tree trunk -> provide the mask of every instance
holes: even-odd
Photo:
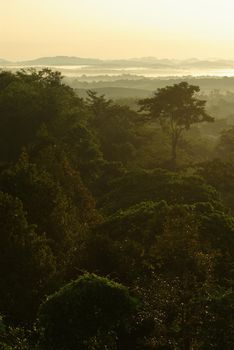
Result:
[[[176,169],[177,157],[177,152],[178,136],[176,135],[172,135],[171,152],[171,160],[172,168],[175,169]]]
[[[183,346],[183,350],[192,350],[192,347],[191,342],[189,338],[188,338],[184,340]]]

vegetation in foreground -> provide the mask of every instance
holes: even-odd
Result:
[[[0,348],[6,350],[105,350],[219,349],[232,350],[234,341],[233,306],[234,193],[233,189],[234,149],[234,131],[231,127],[220,134],[212,127],[213,117],[206,112],[206,101],[198,96],[199,88],[184,82],[159,89],[152,98],[138,101],[141,109],[137,111],[109,100],[90,91],[85,99],[80,98],[73,89],[63,84],[61,74],[46,69],[39,71],[0,72],[0,253]]]

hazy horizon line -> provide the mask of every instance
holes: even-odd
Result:
[[[197,56],[195,57],[187,56],[189,57],[166,56],[162,56],[144,55],[140,56],[114,57],[107,57],[89,56],[85,56],[65,54],[55,54],[53,55],[44,55],[19,58],[10,58],[2,56],[0,56],[0,59],[5,60],[11,62],[28,61],[40,59],[45,58],[56,58],[60,57],[69,58],[74,58],[104,60],[126,60],[143,59],[152,58],[150,59],[167,60],[197,60],[201,61],[205,60],[212,61],[218,60],[223,61],[234,61],[234,57],[229,57],[225,58],[221,57],[201,57]]]

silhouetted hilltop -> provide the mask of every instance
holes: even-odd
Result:
[[[0,58],[0,65],[6,65],[11,64],[11,62],[7,60]]]
[[[15,62],[11,62],[4,59],[0,59],[0,65],[5,65],[40,66],[58,66],[87,65],[99,67],[118,67],[122,68],[133,67],[159,68],[174,68],[179,69],[188,68],[221,69],[234,68],[234,60],[212,59],[205,60],[201,60],[196,58],[187,59],[183,60],[173,59],[161,59],[154,57],[148,57],[125,59],[110,59],[106,60],[95,58],[86,58],[71,56],[55,56],[53,57],[42,57],[34,59]]]
[[[91,64],[91,65],[100,63],[100,60],[98,59],[83,58],[77,57],[60,56],[57,56],[53,57],[43,57],[32,60],[21,61],[16,63],[23,65],[43,65],[47,66],[58,65],[82,65]]]

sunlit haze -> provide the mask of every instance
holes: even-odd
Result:
[[[234,23],[233,18],[234,4],[232,0],[129,0],[0,0],[1,7],[0,14],[0,57],[12,60],[29,59],[41,56],[67,55],[85,57],[114,58],[121,58],[149,56],[175,58],[187,58],[191,57],[204,58],[216,57],[234,59]]]

